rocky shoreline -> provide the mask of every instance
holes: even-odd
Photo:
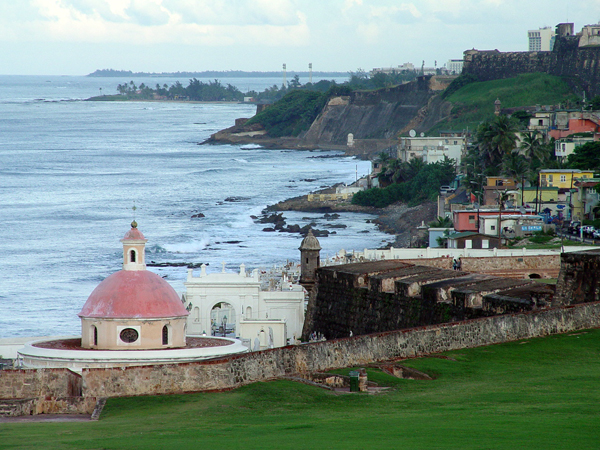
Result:
[[[395,240],[388,245],[400,248],[401,247],[409,247],[415,244],[417,228],[422,222],[426,224],[436,219],[437,213],[437,206],[435,202],[427,202],[413,207],[400,203],[393,204],[381,209],[377,208],[354,205],[347,201],[308,201],[308,194],[288,199],[267,207],[264,211],[264,217],[273,217],[277,212],[296,211],[329,214],[334,214],[342,212],[356,212],[376,215],[372,222],[382,231],[395,236]],[[316,194],[335,193],[335,186],[314,192]],[[294,231],[302,233],[303,230],[289,230]]]

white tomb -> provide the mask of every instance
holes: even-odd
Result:
[[[207,274],[206,265],[201,266],[200,276],[194,276],[192,269],[188,270],[188,275],[185,283],[186,291],[183,295],[183,299],[190,314],[187,319],[187,333],[191,336],[211,335],[216,336],[224,336],[232,334],[247,343],[248,347],[254,350],[257,337],[260,349],[294,344],[300,339],[304,320],[305,300],[306,292],[302,286],[290,283],[284,275],[276,287],[272,282],[269,290],[261,288],[261,282],[258,269],[253,270],[251,274],[246,273],[245,267],[242,263],[239,273],[225,272],[225,266],[221,272]]]

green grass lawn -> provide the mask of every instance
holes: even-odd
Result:
[[[574,94],[568,84],[562,78],[542,73],[522,74],[512,78],[470,83],[448,96],[447,100],[453,104],[452,112],[453,118],[442,121],[429,131],[429,135],[441,129],[463,129],[468,127],[473,131],[481,121],[493,119],[494,115],[494,103],[496,99],[500,99],[504,108],[523,106],[544,105],[553,105],[563,102]]]
[[[368,370],[370,379],[384,385],[393,386],[393,390],[377,395],[357,394],[343,395],[288,381],[257,383],[230,392],[150,397],[110,399],[99,422],[70,423],[0,424],[0,449],[343,449],[596,449],[600,447],[600,329],[486,347],[445,353],[446,358],[425,358],[404,362],[435,377],[433,381],[399,380],[375,369]]]

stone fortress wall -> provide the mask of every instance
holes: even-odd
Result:
[[[245,384],[290,375],[363,365],[381,361],[427,355],[449,350],[487,345],[590,328],[600,327],[600,290],[595,276],[589,275],[600,266],[600,251],[565,254],[556,294],[545,285],[533,285],[527,280],[506,279],[391,261],[319,268],[317,272],[320,285],[310,307],[313,311],[311,324],[316,331],[326,322],[331,329],[324,329],[327,341],[285,347],[192,363],[105,369],[84,369],[80,375],[65,369],[0,370],[0,414],[11,415],[50,413],[91,413],[98,399],[116,396],[150,395],[232,389]],[[366,325],[361,329],[356,317],[362,318]],[[447,319],[444,323],[434,323],[441,318]],[[343,312],[349,305],[355,309]]]
[[[600,46],[592,46],[584,47],[579,44],[580,37],[576,35],[569,35],[558,25],[560,35],[557,34],[553,51],[527,52],[501,52],[497,50],[483,51],[473,49],[464,52],[464,64],[462,73],[474,75],[479,81],[487,81],[497,79],[509,78],[526,73],[543,72],[557,76],[566,77],[577,91],[585,91],[589,98],[600,94]]]

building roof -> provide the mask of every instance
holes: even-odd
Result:
[[[599,183],[599,181],[588,181],[584,182],[576,182],[575,184],[577,187],[588,188],[597,186]]]
[[[572,169],[545,169],[538,171],[541,173],[572,173],[574,174],[579,173],[583,173],[594,172],[592,169],[588,170]]]
[[[459,232],[451,234],[448,235],[448,239],[457,239],[471,237],[476,236],[480,236],[486,238],[497,238],[497,236],[493,236],[480,233],[473,231],[467,231],[465,232]]]
[[[121,242],[126,241],[141,241],[139,240],[147,241],[147,240],[142,233],[137,227],[137,224],[134,220],[131,224],[131,228],[125,235],[121,241]]]
[[[321,247],[319,242],[317,238],[313,235],[312,230],[313,229],[309,229],[307,236],[302,240],[299,250],[321,250]]]
[[[147,270],[133,271],[120,270],[105,279],[97,286],[89,297],[78,316],[88,318],[104,318],[108,319],[125,318],[135,318],[144,319],[182,317],[189,314],[176,292],[163,278],[156,274]]]

